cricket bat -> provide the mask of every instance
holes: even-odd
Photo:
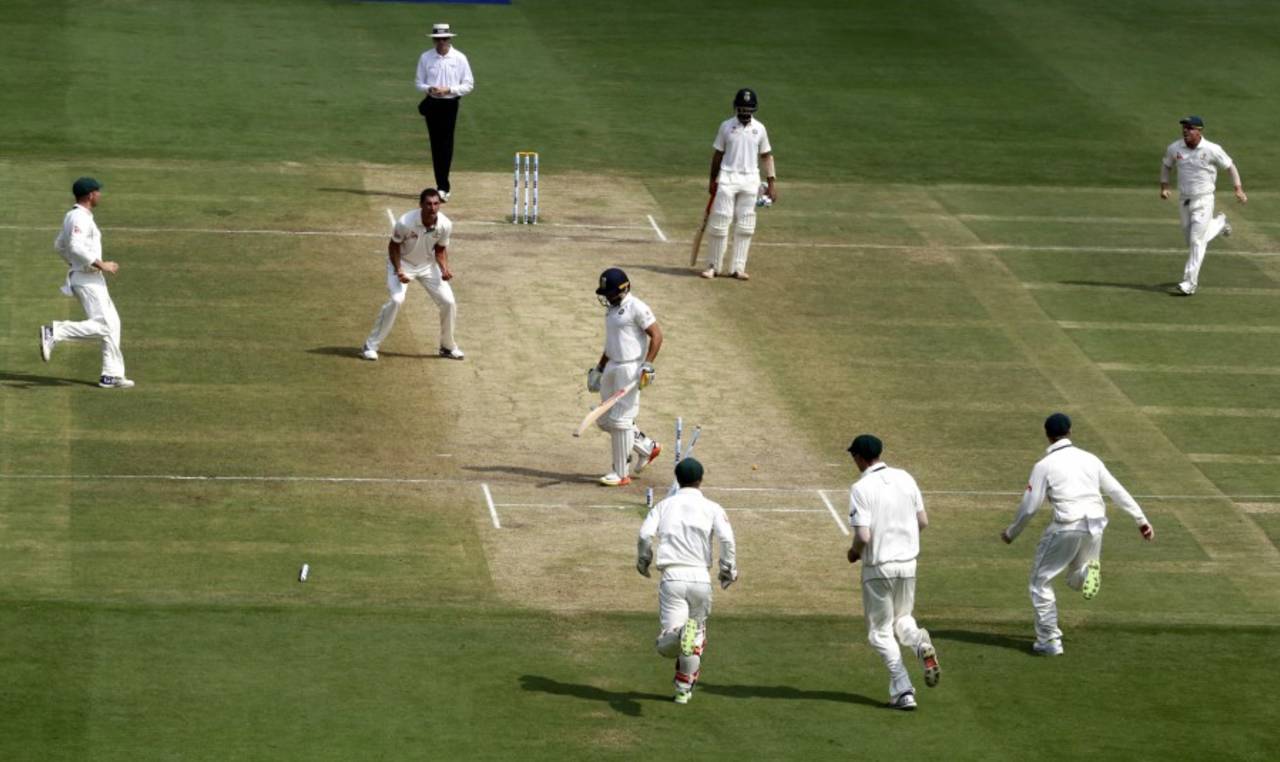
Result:
[[[588,413],[573,433],[573,437],[580,437],[584,431],[606,413],[637,386],[639,379],[631,382],[608,397],[598,406]]]
[[[691,267],[697,264],[698,257],[701,244],[709,218],[710,212],[715,198],[713,194],[709,199],[700,225],[693,240],[690,262]]]

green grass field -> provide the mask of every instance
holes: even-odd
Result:
[[[1280,9],[1266,2],[837,2],[514,1],[513,5],[159,0],[5,0],[0,10],[0,534],[0,759],[726,758],[1270,759],[1280,743],[1268,665],[1280,629],[1280,217],[1274,36]],[[631,567],[646,487],[665,490],[669,459],[618,492],[592,484],[609,467],[605,437],[568,435],[593,400],[581,383],[602,342],[596,275],[622,265],[668,334],[640,424],[668,444],[676,415],[702,427],[708,495],[724,504],[739,536],[742,583],[717,596],[699,693],[688,707],[670,702],[671,666],[653,654],[657,589]],[[886,440],[886,460],[916,475],[929,508],[915,613],[937,643],[945,674],[913,716],[884,710],[887,673],[867,644],[857,583],[844,558],[849,439],[866,430]],[[1105,542],[1103,594],[1088,603],[1058,585],[1067,654],[1056,660],[1034,658],[1026,578],[1042,518],[1011,548],[998,541],[1044,442],[1039,424],[1058,408],[1073,415],[1076,443],[1100,455],[1143,505],[1159,534],[1149,546],[1117,511]],[[384,296],[385,208],[407,211],[432,175],[411,77],[431,22],[453,23],[478,80],[462,107],[450,205],[463,364],[436,359],[437,313],[416,287],[377,363],[360,362],[357,351]],[[713,134],[740,86],[756,87],[778,159],[780,203],[761,212],[748,282],[701,280],[684,265],[703,203]],[[40,323],[81,317],[51,247],[75,177],[103,180],[102,227],[134,390],[97,390],[98,351],[61,343],[46,366],[36,352]],[[1195,298],[1170,298],[1185,257],[1174,204],[1157,199],[1159,160],[1185,113],[1198,113],[1239,164],[1251,203],[1218,193],[1236,234],[1212,244]],[[507,225],[512,152],[541,152],[542,225]]]

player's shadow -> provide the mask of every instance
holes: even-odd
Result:
[[[419,197],[419,193],[400,193],[388,191],[364,189],[323,187],[316,189],[321,192],[336,193],[343,193],[362,196],[380,197],[404,199],[416,201]]]
[[[309,354],[325,355],[363,360],[360,347],[350,346],[329,346],[325,347],[317,347],[306,350]],[[402,353],[379,350],[379,358],[401,358],[431,360],[439,360],[446,359],[437,354]]]
[[[1065,285],[1070,285],[1129,290],[1159,293],[1169,293],[1177,287],[1177,282],[1172,282],[1156,284],[1132,283],[1080,280],[1067,280],[1060,282]]]
[[[826,701],[849,704],[857,704],[881,708],[885,706],[885,702],[862,695],[840,691],[818,690],[807,690],[784,685],[766,685],[718,684],[701,681],[697,684],[696,692],[735,698],[760,698],[796,701],[800,700],[811,701]]]
[[[930,628],[929,632],[934,641],[953,641],[991,647],[1004,648],[1031,655],[1034,638],[1027,636],[1011,636],[998,633],[967,630]]]
[[[607,703],[614,711],[634,717],[640,715],[642,711],[641,701],[670,702],[672,698],[669,694],[658,694],[629,691],[624,692],[607,690],[589,685],[560,682],[548,677],[533,675],[523,675],[519,678],[522,690],[577,698],[585,700]]]
[[[540,484],[534,485],[539,488],[564,484],[590,484],[595,483],[598,477],[589,474],[556,472],[517,466],[463,466],[464,470],[482,473],[501,473],[529,477],[540,480]]]
[[[0,371],[0,385],[12,388],[21,389],[83,385],[88,386],[96,386],[96,382],[77,379],[69,379],[35,375],[24,373],[4,371]]]

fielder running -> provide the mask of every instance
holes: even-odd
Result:
[[[1231,235],[1232,229],[1224,213],[1214,216],[1214,195],[1218,169],[1228,170],[1231,176],[1236,197],[1240,204],[1248,203],[1238,170],[1231,158],[1219,145],[1202,138],[1203,122],[1202,117],[1191,115],[1180,120],[1183,137],[1168,146],[1162,161],[1160,176],[1160,196],[1162,200],[1169,199],[1169,170],[1176,166],[1178,178],[1180,221],[1189,250],[1182,281],[1177,285],[1176,294],[1192,296],[1198,288],[1198,277],[1209,242],[1220,234],[1226,237]]]
[[[941,672],[936,651],[927,630],[919,627],[913,617],[920,532],[928,526],[922,495],[914,479],[904,470],[890,467],[879,460],[883,447],[881,440],[869,433],[855,437],[848,450],[862,476],[850,488],[849,509],[853,540],[847,555],[850,564],[863,559],[861,579],[869,643],[882,657],[890,673],[889,692],[891,708],[908,711],[916,709],[915,691],[902,659],[899,643],[913,651],[922,661],[926,686],[933,687],[938,684]]]
[[[651,384],[656,374],[653,363],[663,343],[662,330],[649,306],[630,293],[630,285],[626,273],[618,268],[609,268],[600,275],[596,296],[606,308],[605,323],[605,347],[598,363],[587,371],[587,387],[589,391],[599,391],[603,401],[636,380],[636,386],[596,422],[611,438],[612,470],[598,480],[604,486],[624,486],[632,482],[628,470],[633,449],[637,458],[634,473],[638,474],[660,455],[661,445],[641,432],[635,422],[639,412],[640,390]]]
[[[361,355],[365,360],[377,361],[379,347],[390,332],[406,296],[407,284],[414,280],[419,282],[440,310],[440,357],[462,361],[465,355],[453,339],[457,308],[456,301],[450,284],[453,274],[449,266],[447,249],[453,225],[448,217],[439,211],[442,201],[437,189],[427,187],[420,195],[420,208],[407,212],[398,219],[388,244],[387,283],[389,298],[376,317],[372,330],[361,350]]]
[[[734,534],[722,506],[704,497],[700,490],[704,470],[695,458],[685,458],[673,469],[680,488],[674,495],[659,502],[648,513],[638,533],[636,569],[647,578],[655,556],[654,546],[656,538],[656,565],[661,574],[659,589],[660,630],[656,642],[657,653],[664,658],[676,658],[674,683],[676,703],[688,704],[700,674],[700,662],[706,646],[706,623],[712,606],[712,590],[709,569],[712,564],[712,535],[719,537],[720,549],[718,581],[724,590],[738,579]]]
[[[738,91],[734,99],[736,115],[721,124],[713,144],[714,151],[711,162],[709,192],[714,198],[707,226],[709,257],[707,269],[700,273],[703,278],[714,278],[718,274],[724,274],[723,261],[727,245],[730,223],[735,221],[732,259],[728,274],[740,280],[747,280],[746,264],[751,241],[756,225],[756,208],[760,185],[760,169],[764,170],[767,183],[765,194],[769,204],[776,200],[774,160],[765,126],[753,118],[759,102],[754,90],[745,88]]]
[[[1100,493],[1105,491],[1113,501],[1134,518],[1145,541],[1154,539],[1154,530],[1134,499],[1111,474],[1099,458],[1074,446],[1069,438],[1071,421],[1064,413],[1053,413],[1044,422],[1045,434],[1050,443],[1045,456],[1033,467],[1026,490],[1012,524],[1001,533],[1001,540],[1011,544],[1046,499],[1053,505],[1053,518],[1043,534],[1037,548],[1030,575],[1029,589],[1035,613],[1035,653],[1048,656],[1062,655],[1063,649],[1052,580],[1066,570],[1069,588],[1081,592],[1087,601],[1100,591],[1100,556],[1103,533],[1107,524],[1105,505]]]
[[[69,267],[62,293],[77,297],[86,315],[84,321],[54,321],[40,327],[40,349],[42,361],[49,362],[54,346],[60,341],[75,340],[96,340],[101,343],[102,365],[98,387],[110,389],[128,389],[136,384],[125,376],[125,366],[121,349],[121,321],[109,293],[104,274],[117,274],[119,267],[116,262],[102,259],[101,233],[95,222],[93,211],[100,202],[102,185],[95,179],[82,176],[74,182],[72,188],[76,203],[65,215],[62,228],[54,243],[55,249]]]

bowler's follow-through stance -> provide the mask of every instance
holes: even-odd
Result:
[[[406,296],[407,285],[415,279],[422,285],[440,311],[440,357],[462,361],[464,354],[453,339],[457,308],[456,301],[450,284],[453,274],[449,266],[447,249],[453,225],[448,217],[439,211],[442,202],[438,190],[429,187],[420,193],[420,207],[402,215],[395,225],[388,244],[387,285],[389,297],[377,316],[372,330],[360,353],[365,360],[377,361],[379,347],[390,332]]]
[[[598,391],[603,401],[628,388],[596,422],[599,427],[611,435],[612,470],[599,479],[601,484],[607,486],[624,486],[630,483],[629,460],[633,448],[637,457],[635,473],[639,473],[661,453],[661,444],[641,433],[635,422],[639,409],[640,391],[651,383],[657,373],[653,363],[662,345],[663,337],[661,328],[649,306],[630,293],[631,287],[625,272],[618,268],[610,268],[601,273],[595,294],[605,307],[605,348],[597,364],[587,371],[587,387],[589,391]]]
[[[656,550],[656,565],[661,575],[659,590],[660,631],[656,641],[657,652],[664,658],[675,657],[674,701],[688,704],[700,674],[701,658],[706,645],[706,623],[711,611],[712,591],[709,568],[712,564],[712,536],[718,537],[720,546],[718,581],[725,590],[738,579],[735,538],[724,509],[718,504],[704,497],[700,489],[704,471],[700,462],[691,457],[680,460],[674,470],[680,488],[676,494],[661,501],[649,511],[639,531],[636,568],[640,574],[649,577]]]

